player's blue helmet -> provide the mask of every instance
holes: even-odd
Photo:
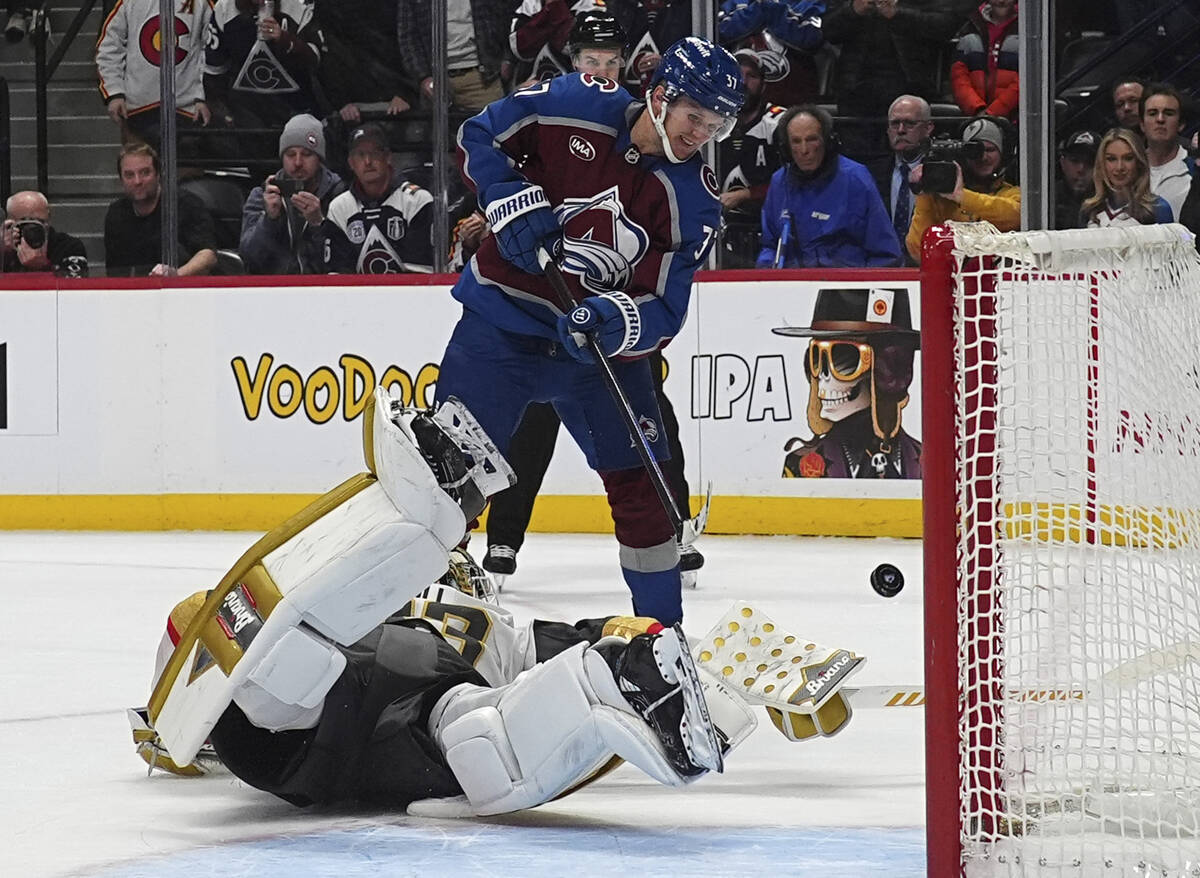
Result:
[[[649,90],[662,83],[668,102],[681,94],[690,98],[701,106],[727,118],[730,122],[716,139],[724,139],[732,129],[745,98],[744,86],[739,63],[727,50],[699,37],[690,36],[677,41],[665,53],[649,84]]]

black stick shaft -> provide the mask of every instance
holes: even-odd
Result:
[[[673,527],[677,541],[683,536],[683,518],[667,485],[660,467],[645,436],[639,426],[631,405],[600,345],[592,333],[585,333],[588,347],[600,368],[606,386],[625,424],[627,430]],[[567,314],[578,304],[571,294],[559,268],[544,249],[539,248],[537,255],[549,282],[559,299],[560,305]]]

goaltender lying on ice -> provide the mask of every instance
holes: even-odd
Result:
[[[751,706],[764,705],[778,730],[793,740],[837,733],[852,715],[840,688],[865,660],[848,650],[823,648],[786,632],[750,604],[736,603],[707,635],[690,645],[679,628],[665,628],[653,619],[619,616],[568,623],[536,620],[520,627],[495,601],[486,575],[458,546],[488,497],[511,483],[511,471],[464,407],[450,399],[434,414],[405,409],[378,388],[363,417],[367,472],[348,480],[255,542],[214,589],[183,600],[169,616],[148,707],[129,711],[138,751],[154,768],[199,775],[218,763],[252,785],[299,805],[356,800],[440,815],[498,814],[536,806],[571,791],[627,760],[663,784],[682,787],[712,770],[757,726]]]

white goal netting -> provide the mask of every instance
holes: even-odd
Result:
[[[1200,876],[1200,263],[1190,235],[1179,225],[1053,233],[998,233],[985,223],[954,226],[955,399],[961,841],[964,874],[1018,876]]]

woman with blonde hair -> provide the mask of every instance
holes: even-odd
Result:
[[[1099,227],[1163,223],[1172,222],[1173,216],[1169,204],[1161,197],[1150,191],[1149,167],[1145,149],[1137,135],[1128,129],[1117,127],[1109,130],[1100,142],[1094,167],[1095,194],[1084,201],[1081,207],[1081,218],[1085,227]]]

